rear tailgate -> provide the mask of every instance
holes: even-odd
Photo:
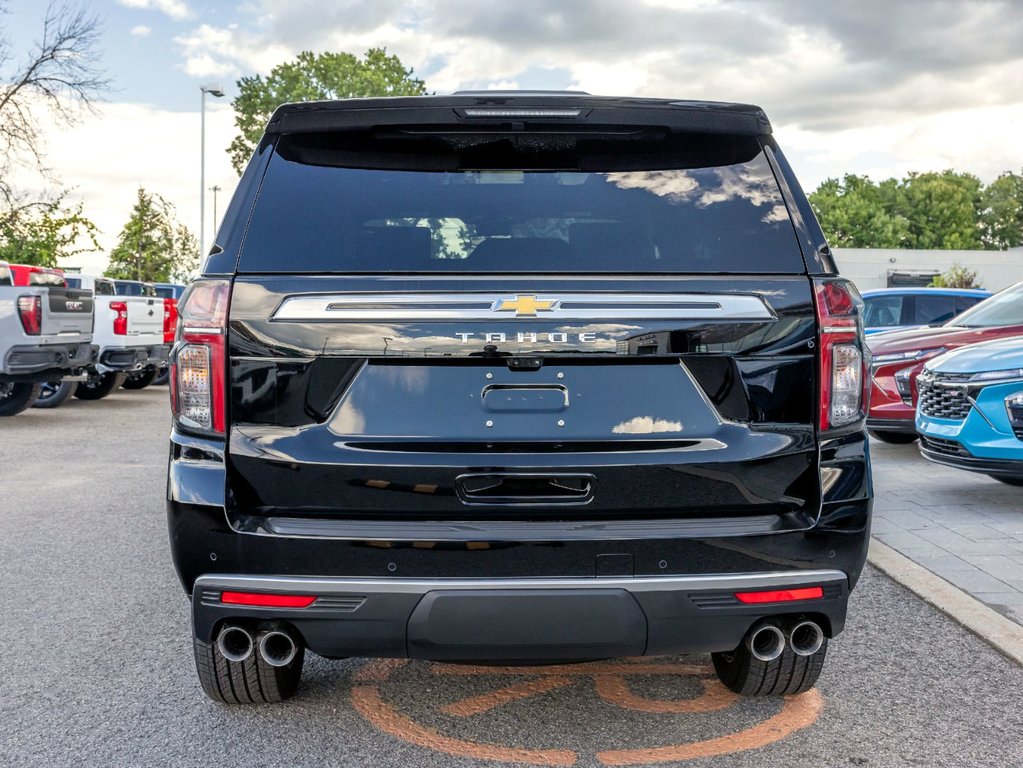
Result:
[[[587,519],[728,518],[739,533],[808,527],[817,517],[820,497],[814,425],[814,310],[806,276],[693,277],[662,279],[575,279],[568,294],[561,279],[490,278],[470,293],[457,280],[439,281],[423,292],[421,281],[394,279],[350,278],[240,278],[234,283],[229,336],[231,397],[230,474],[237,525],[287,532],[312,531],[328,519],[539,520]],[[528,314],[549,301],[558,309]],[[497,310],[504,302],[525,310]]]
[[[127,306],[127,337],[145,337],[141,339],[134,339],[140,343],[163,343],[164,313],[163,298],[120,296],[116,300],[125,302]]]
[[[41,343],[49,343],[91,340],[94,322],[94,303],[92,291],[83,289],[75,289],[53,286],[23,288],[21,295],[33,294],[42,296],[42,330],[40,339]]]

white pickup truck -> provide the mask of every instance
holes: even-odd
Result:
[[[158,368],[166,364],[170,345],[164,343],[164,327],[165,317],[164,300],[158,296],[117,295],[114,281],[107,278],[84,275],[67,275],[68,285],[93,291],[95,303],[95,318],[94,339],[100,348],[98,361],[88,372],[87,380],[78,384],[75,395],[81,399],[92,400],[103,398],[122,384],[126,375],[133,372],[151,371],[154,377]]]
[[[42,383],[80,375],[98,360],[99,348],[92,343],[93,299],[90,291],[68,288],[61,284],[15,286],[8,264],[0,262],[0,416],[9,416],[20,412],[37,400]]]

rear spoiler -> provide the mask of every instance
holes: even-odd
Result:
[[[548,127],[552,125],[664,127],[676,132],[757,136],[771,134],[772,127],[764,111],[754,105],[719,102],[634,98],[602,97],[583,95],[512,94],[498,92],[493,95],[467,95],[367,98],[285,104],[276,109],[266,127],[266,134],[291,134],[397,126],[487,126],[536,123]]]

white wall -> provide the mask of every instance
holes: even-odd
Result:
[[[1005,251],[961,250],[864,249],[835,248],[834,253],[841,274],[852,280],[861,291],[886,287],[888,271],[933,271],[944,272],[956,263],[976,272],[978,276],[978,283],[987,290],[996,291],[1023,280],[1023,248],[1016,248]]]

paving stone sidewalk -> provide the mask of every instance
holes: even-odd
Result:
[[[922,459],[916,445],[888,445],[871,439],[875,494],[873,533],[874,537],[980,600],[1003,615],[1023,625],[1023,488],[1010,486],[983,475],[934,464]]]

